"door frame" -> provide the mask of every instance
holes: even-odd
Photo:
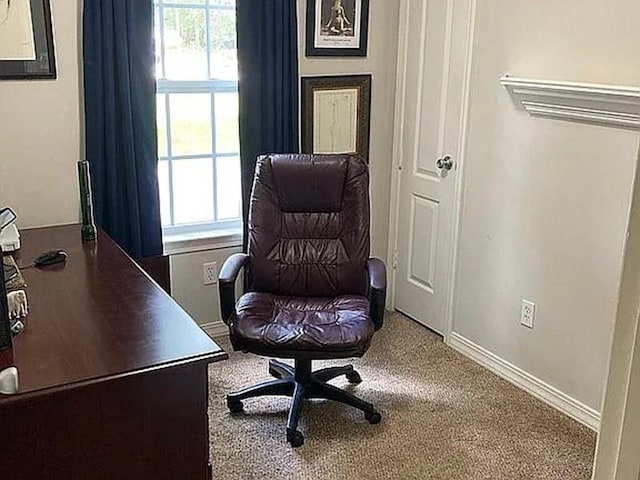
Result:
[[[452,72],[462,77],[460,115],[457,142],[452,152],[447,151],[455,161],[456,175],[455,179],[452,209],[453,230],[450,245],[450,261],[447,268],[449,281],[443,326],[444,341],[448,344],[453,325],[457,279],[459,245],[465,174],[464,166],[467,148],[470,89],[476,21],[477,0],[447,0],[448,4],[445,51],[446,62],[444,66],[445,78],[442,85],[445,109],[450,108],[448,94]],[[386,303],[395,310],[399,216],[401,170],[403,154],[402,143],[402,134],[404,130],[404,98],[406,91],[407,79],[404,74],[407,66],[409,7],[408,0],[400,0],[398,51],[398,61],[396,67],[396,87],[394,121],[391,196],[387,264],[391,266],[390,285]],[[441,136],[440,149],[444,148],[445,131]],[[458,42],[458,46],[452,46],[454,39]],[[458,14],[463,16],[454,16],[454,10]]]
[[[640,253],[640,144],[639,144],[635,175],[629,212],[622,273],[620,284],[617,310],[609,356],[609,366],[601,410],[601,422],[597,442],[592,479],[597,480],[624,480],[638,477],[640,470],[640,461],[637,456],[637,446],[640,441],[640,333]]]

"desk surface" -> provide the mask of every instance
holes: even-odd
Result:
[[[100,231],[97,242],[82,244],[80,237],[80,226],[74,225],[21,231],[22,248],[16,259],[19,265],[28,265],[42,251],[59,248],[66,250],[69,255],[66,264],[40,269],[31,268],[22,270],[27,286],[29,311],[24,332],[15,338],[13,356],[20,375],[20,395],[8,396],[4,400],[39,391],[54,391],[76,385],[107,380],[146,370],[153,370],[188,362],[211,362],[227,358],[227,354],[205,334],[187,313],[143,272],[104,232]]]

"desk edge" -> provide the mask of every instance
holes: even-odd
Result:
[[[101,377],[86,379],[68,384],[48,387],[23,393],[19,393],[12,395],[4,395],[0,394],[0,406],[8,405],[16,402],[27,401],[33,398],[60,393],[70,390],[112,381],[116,381],[136,375],[141,375],[166,369],[178,367],[189,364],[197,364],[201,363],[208,364],[228,359],[229,355],[222,349],[220,351],[181,359],[130,371],[118,373]]]

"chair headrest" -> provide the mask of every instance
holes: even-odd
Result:
[[[333,155],[280,154],[266,157],[270,160],[273,174],[274,188],[277,194],[281,210],[287,212],[339,212],[342,208],[343,192],[350,161],[357,160],[353,157]]]

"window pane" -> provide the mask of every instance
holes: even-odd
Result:
[[[184,224],[214,221],[213,200],[213,166],[211,158],[200,159],[178,160],[173,162],[173,183],[175,224]]]
[[[240,166],[239,157],[218,157],[216,175],[217,185],[216,192],[218,215],[218,220],[235,219],[241,217],[241,202],[240,193],[241,189],[240,182]]]
[[[157,131],[158,153],[158,157],[166,157],[168,154],[167,150],[168,146],[168,142],[166,126],[167,126],[166,109],[166,97],[162,94],[156,95],[157,103]]]
[[[170,111],[171,145],[172,156],[189,155],[212,155],[212,144],[211,105],[210,94],[170,94]]]
[[[167,79],[186,80],[207,79],[207,73],[206,12],[204,8],[164,8],[164,15],[165,74]]]
[[[235,10],[222,9],[212,9],[210,15],[211,51],[211,78],[230,80],[238,80],[237,67],[236,32],[236,15]]]
[[[228,89],[229,83],[217,85],[215,79],[237,82],[236,25],[236,0],[153,0],[155,8],[156,76],[162,89],[157,98],[157,127],[159,159],[158,172],[163,226],[179,226],[202,223],[209,224],[218,220],[235,220],[241,216],[238,122],[238,92],[213,93],[215,87]],[[201,90],[206,85],[207,80],[212,90]],[[180,158],[191,155],[196,158]]]
[[[169,176],[169,162],[165,160],[166,161],[159,161],[158,166],[158,176],[160,197],[161,219],[163,227],[171,224],[170,211],[170,199]]]
[[[215,95],[215,112],[216,134],[216,147],[217,153],[239,153],[239,133],[238,120],[239,116],[238,109],[238,93],[219,93]]]

